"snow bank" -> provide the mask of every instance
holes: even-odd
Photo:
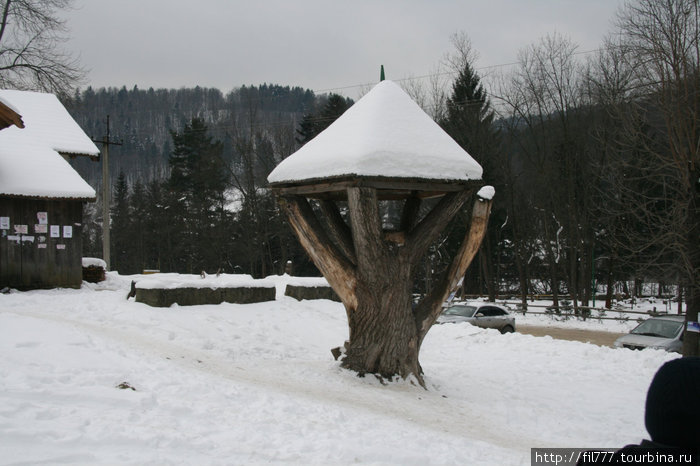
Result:
[[[209,288],[213,289],[222,288],[251,287],[259,287],[270,288],[276,285],[268,280],[260,279],[253,279],[252,275],[242,274],[222,274],[218,276],[205,274],[204,277],[200,275],[169,273],[158,273],[156,274],[140,276],[136,284],[136,288],[147,289],[164,289],[187,288]]]
[[[107,266],[105,261],[103,259],[97,258],[83,257],[82,260],[82,267],[85,267],[84,268],[93,266],[94,267],[100,267],[106,270]]]
[[[327,300],[301,302],[281,296],[277,301],[257,304],[154,308],[125,299],[131,278],[109,273],[106,281],[77,290],[52,290],[0,295],[0,450],[6,463],[137,464],[409,464],[529,465],[530,447],[617,447],[644,438],[643,409],[645,394],[651,378],[660,365],[675,356],[656,350],[634,351],[480,329],[466,324],[435,326],[426,337],[421,355],[428,391],[404,382],[382,385],[372,377],[360,378],[340,368],[328,350],[347,339],[347,319],[342,305]]]
[[[263,279],[255,279],[251,276],[246,274],[222,274],[218,276],[214,275],[194,275],[170,273],[159,273],[150,275],[140,275],[129,277],[136,282],[136,289],[162,289],[171,290],[183,288],[208,288],[212,289],[245,287],[250,288],[275,288],[275,300],[283,299],[287,285],[307,287],[330,287],[325,277],[296,277],[285,274],[278,276],[269,276]]]

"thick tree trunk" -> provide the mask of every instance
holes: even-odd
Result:
[[[686,225],[687,234],[685,244],[687,265],[685,269],[687,277],[686,322],[698,322],[700,311],[700,169],[690,170],[691,180],[695,181],[690,187],[688,215]],[[700,333],[686,331],[682,351],[683,356],[699,356],[700,350],[699,346],[700,338]]]
[[[700,295],[697,284],[694,286],[690,286],[688,292],[686,303],[686,322],[698,322],[698,317],[700,309]],[[700,334],[696,332],[692,332],[686,331],[684,337],[682,352],[684,357],[693,356],[699,356],[699,346]]]
[[[341,366],[355,371],[359,374],[371,373],[389,379],[396,375],[406,378],[413,373],[422,384],[422,372],[418,360],[418,334],[412,308],[412,270],[403,253],[388,259],[379,270],[364,271],[363,276],[358,282],[356,292],[358,306],[349,316],[350,338],[345,344],[345,354]]]
[[[521,305],[524,312],[528,306],[527,299],[529,292],[529,283],[526,266],[527,265],[522,253],[524,248],[524,240],[521,236],[520,231],[521,231],[518,218],[515,214],[516,210],[514,202],[514,195],[511,189],[509,193],[510,207],[510,216],[512,216],[513,228],[513,237],[516,266],[518,273],[521,301]]]
[[[523,260],[520,256],[520,254],[517,250],[515,256],[517,271],[518,269],[519,285],[520,289],[521,305],[524,312],[528,309],[528,305],[527,300],[529,292],[529,281],[527,277],[525,265]]]

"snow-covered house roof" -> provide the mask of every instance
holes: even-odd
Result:
[[[21,116],[25,128],[13,126],[0,130],[0,195],[20,197],[61,199],[78,199],[91,200],[96,197],[95,190],[87,184],[61,155],[85,155],[95,157],[99,155],[99,150],[73,119],[54,94],[9,90],[0,90],[0,101]]]
[[[326,180],[364,177],[455,182],[467,182],[481,179],[482,167],[414,102],[397,84],[385,80],[378,84],[325,130],[297,151],[281,162],[268,176],[268,180],[272,185],[295,184],[309,184]]]

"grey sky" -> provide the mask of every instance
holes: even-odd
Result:
[[[427,0],[295,0],[198,0],[194,2],[175,0],[75,0],[75,9],[65,14],[71,38],[66,47],[80,55],[82,64],[90,70],[87,85],[168,88],[188,86],[217,87],[224,91],[243,85],[269,83],[304,87],[319,91],[377,82],[380,64],[384,64],[388,79],[400,79],[431,74],[445,54],[451,51],[450,36],[457,31],[466,31],[479,55],[478,67],[514,62],[519,49],[552,32],[568,35],[582,51],[598,48],[622,0],[481,0],[469,1]],[[358,91],[350,87],[340,92],[353,97]]]

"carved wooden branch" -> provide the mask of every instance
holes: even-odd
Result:
[[[321,200],[320,205],[323,213],[328,221],[329,233],[347,259],[354,264],[358,262],[355,254],[352,236],[350,228],[345,222],[341,215],[336,203],[330,200]]]
[[[384,265],[383,246],[382,241],[383,237],[376,188],[352,187],[347,189],[350,220],[355,252],[359,271],[368,270]]]
[[[411,249],[411,263],[415,263],[424,255],[428,248],[437,238],[441,231],[443,231],[449,222],[459,210],[463,204],[472,193],[471,189],[447,193],[418,225],[410,231],[407,240],[407,244]]]
[[[332,287],[337,293],[347,310],[355,309],[357,305],[355,290],[356,283],[355,268],[330,240],[321,225],[308,202],[304,197],[294,196],[283,199],[283,207],[287,214],[289,221],[301,244]]]
[[[464,275],[479,248],[485,234],[492,203],[491,200],[476,199],[472,213],[471,226],[457,254],[446,272],[433,289],[433,291],[420,302],[415,311],[416,322],[419,333],[419,341],[421,342],[441,312],[442,303],[446,300],[450,293],[455,290],[460,280]]]

